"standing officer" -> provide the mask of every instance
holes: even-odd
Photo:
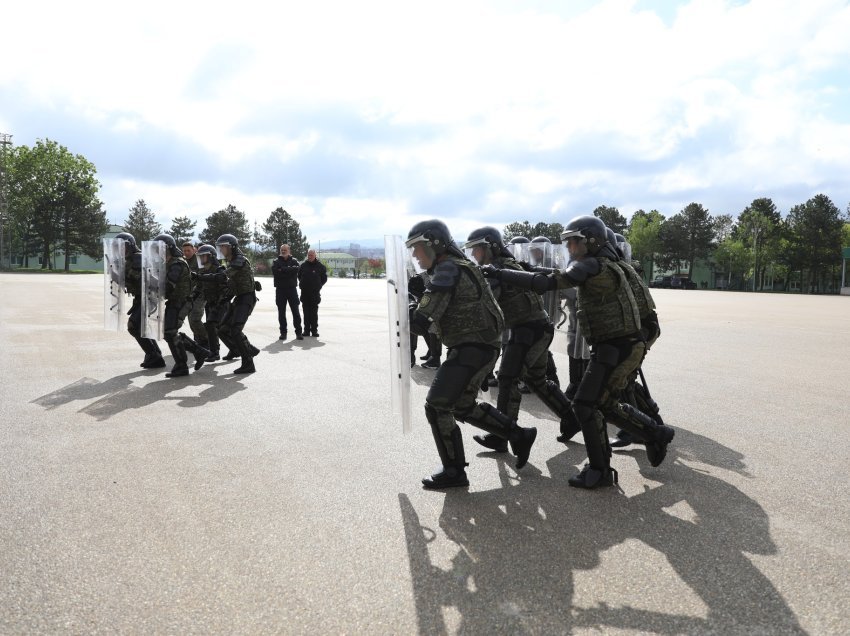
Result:
[[[139,365],[143,368],[162,368],[166,365],[156,340],[141,337],[141,328],[142,324],[141,307],[142,253],[131,233],[123,232],[116,235],[116,238],[124,240],[125,244],[125,282],[126,290],[133,298],[127,325],[128,331],[134,338],[145,353],[144,361]]]
[[[228,264],[225,271],[205,272],[197,275],[198,281],[207,282],[228,283],[228,296],[233,298],[219,325],[218,334],[221,341],[233,352],[237,352],[241,358],[241,366],[233,372],[237,374],[253,373],[256,369],[252,358],[260,352],[248,340],[244,333],[244,327],[257,301],[256,293],[260,284],[254,282],[251,264],[238,247],[238,241],[233,234],[224,234],[215,242],[217,247]],[[223,359],[231,359],[235,356],[228,355]]]
[[[307,260],[301,264],[298,273],[298,280],[301,291],[301,302],[304,308],[304,334],[313,337],[318,337],[318,307],[321,301],[320,290],[327,281],[327,271],[325,265],[318,260],[315,249],[308,249]]]
[[[166,277],[164,324],[164,336],[175,362],[174,367],[165,376],[171,378],[185,376],[189,374],[186,350],[192,351],[196,360],[195,370],[200,369],[210,354],[208,350],[200,346],[179,331],[191,307],[191,280],[189,267],[174,238],[167,234],[160,234],[152,240],[165,243]]]
[[[189,325],[196,343],[205,348],[209,349],[208,338],[203,319],[204,315],[205,301],[193,280],[193,287],[191,296],[192,306],[188,316]],[[187,263],[191,272],[199,272],[199,266],[196,247],[189,241],[185,241],[182,245],[183,256]]]
[[[297,340],[303,340],[302,329],[302,323],[299,308],[299,301],[297,289],[299,269],[299,262],[290,254],[290,245],[284,244],[280,248],[280,256],[272,263],[272,269],[276,291],[276,302],[278,309],[278,317],[280,333],[279,339],[285,340],[287,336],[287,329],[286,306],[289,305]]]
[[[485,275],[496,277],[504,283],[529,288],[539,292],[572,287],[577,287],[577,316],[584,336],[592,348],[591,358],[573,401],[573,410],[581,426],[589,461],[579,474],[569,479],[569,484],[574,487],[591,488],[614,485],[618,475],[610,466],[610,450],[605,423],[606,417],[645,442],[650,465],[659,466],[675,433],[672,428],[658,425],[655,421],[629,404],[620,403],[620,397],[629,377],[638,367],[645,351],[638,308],[632,289],[617,262],[618,257],[608,242],[604,223],[594,216],[580,216],[570,221],[562,235],[567,244],[571,262],[565,270],[548,274],[501,270],[491,267],[484,268]]]
[[[446,225],[437,219],[419,222],[410,230],[406,244],[421,267],[427,270],[430,276],[430,284],[417,305],[411,305],[410,328],[418,334],[425,336],[432,324],[436,325],[439,337],[448,350],[446,359],[437,371],[426,398],[425,410],[442,464],[441,470],[421,481],[426,489],[468,486],[462,434],[456,420],[469,423],[510,442],[517,459],[516,468],[522,468],[526,464],[537,433],[535,428],[522,428],[492,405],[475,401],[482,382],[492,370],[498,355],[501,333],[504,327],[502,313],[479,269],[466,259],[454,243]]]
[[[571,437],[580,430],[569,402],[556,384],[547,378],[547,354],[554,336],[554,328],[545,309],[540,295],[530,290],[516,287],[491,278],[489,282],[504,316],[505,326],[509,331],[507,343],[503,347],[498,376],[498,388],[497,409],[513,421],[518,418],[522,396],[516,381],[523,379],[547,407],[559,417],[561,434]],[[504,244],[501,233],[494,227],[486,226],[472,231],[464,247],[472,252],[474,260],[480,265],[490,265],[502,270],[525,271]],[[475,442],[498,452],[507,452],[507,442],[495,435],[489,434],[484,436],[474,435]]]

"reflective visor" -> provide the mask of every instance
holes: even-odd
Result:
[[[427,242],[429,241],[424,234],[421,234],[408,239],[405,243],[406,248],[411,248],[415,244],[419,242]]]

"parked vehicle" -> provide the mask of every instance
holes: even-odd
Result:
[[[649,283],[649,287],[654,288],[671,288],[672,282],[672,276],[664,276],[660,275],[655,277],[655,279]]]
[[[697,285],[695,282],[691,281],[689,277],[681,276],[673,276],[670,283],[670,287],[673,289],[697,289]]]

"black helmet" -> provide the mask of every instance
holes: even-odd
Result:
[[[174,238],[169,234],[161,233],[152,240],[156,241],[160,241],[164,243],[173,256],[182,256],[182,250],[178,247],[176,242]]]
[[[408,248],[412,247],[417,243],[423,242],[427,245],[431,247],[436,255],[444,254],[454,247],[454,242],[449,231],[447,226],[442,221],[435,219],[420,222],[414,225],[409,232],[406,244]]]
[[[205,244],[198,248],[197,254],[200,262],[204,261],[200,258],[203,256],[209,257],[213,265],[217,265],[218,263],[217,252],[216,248],[211,245]]]
[[[548,238],[544,236],[538,236],[531,239],[531,243],[550,243],[551,245],[551,240]]]
[[[238,240],[234,235],[230,234],[223,234],[218,238],[216,242],[216,246],[229,245],[233,251],[238,250]]]
[[[131,251],[135,251],[137,248],[137,244],[135,239],[131,233],[125,232],[121,232],[116,235],[115,238],[124,240],[127,248]]]
[[[470,249],[479,245],[485,245],[489,247],[494,255],[499,254],[504,246],[503,238],[500,231],[491,226],[485,226],[474,230],[470,234],[463,248]]]
[[[619,257],[630,263],[632,260],[632,252],[630,244],[623,235],[619,233],[615,233],[616,244]]]
[[[588,252],[595,254],[607,243],[607,229],[603,222],[595,216],[584,215],[572,219],[566,226],[561,235],[562,240],[566,242],[570,238],[577,237],[583,239],[588,248]]]
[[[521,244],[528,243],[529,239],[523,236],[514,236],[509,242],[509,244]]]

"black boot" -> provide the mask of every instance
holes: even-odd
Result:
[[[456,487],[467,487],[469,483],[465,470],[466,465],[461,429],[456,426],[451,435],[451,444],[453,457],[449,457],[449,452],[436,426],[432,423],[432,431],[442,463],[441,469],[428,477],[421,479],[424,489],[442,489]]]
[[[236,374],[244,374],[253,373],[256,371],[255,367],[249,346],[250,346],[245,338],[239,339],[240,348],[239,352],[241,356],[242,365],[233,372]]]
[[[667,447],[674,437],[675,429],[665,425],[658,425],[651,417],[636,409],[631,404],[620,404],[622,411],[626,413],[631,424],[636,424],[645,433],[646,453],[652,467],[658,467],[666,458]]]
[[[215,323],[205,323],[205,330],[206,328],[208,338],[210,355],[206,359],[207,362],[213,362],[220,359],[220,344],[217,332],[217,327]]]
[[[618,483],[618,476],[617,471],[609,467],[600,469],[592,468],[589,464],[585,464],[580,473],[568,479],[568,484],[573,487],[588,489],[611,486]]]
[[[473,438],[476,442],[485,447],[499,453],[504,453],[508,451],[508,441],[496,435],[488,433],[484,435],[474,435]]]
[[[484,402],[477,404],[469,415],[461,419],[473,425],[510,442],[511,449],[516,457],[515,468],[520,469],[527,463],[531,448],[536,438],[537,431],[534,427],[528,428],[519,427],[516,422],[488,403]]]
[[[173,367],[170,372],[166,373],[165,377],[171,378],[185,376],[189,374],[187,362],[188,358],[185,348],[183,346],[182,340],[178,334],[171,340],[166,340],[175,362]]]
[[[571,402],[554,382],[550,381],[546,381],[545,385],[535,389],[535,393],[548,408],[560,417],[560,433],[556,440],[562,443],[566,443],[581,431],[581,427],[573,412]]]
[[[196,371],[201,368],[211,354],[210,351],[181,333],[177,336],[181,338],[183,346],[192,353],[195,358],[194,368]]]

